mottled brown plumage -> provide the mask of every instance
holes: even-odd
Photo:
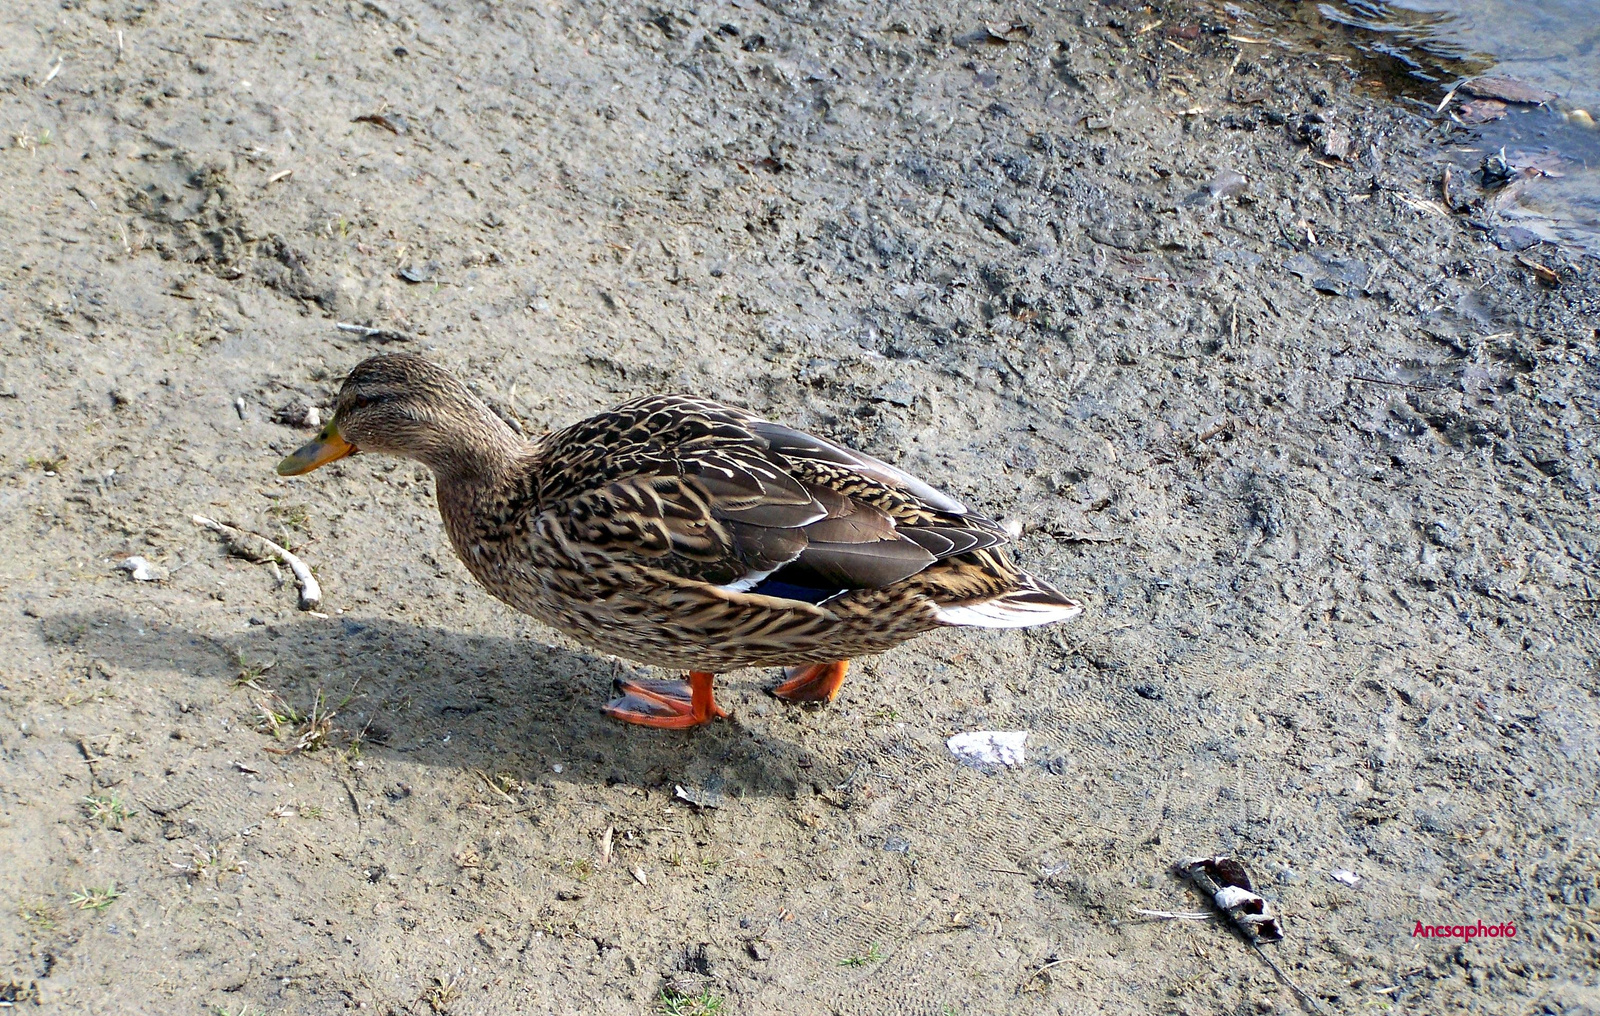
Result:
[[[708,674],[747,666],[826,664],[884,650],[936,627],[965,624],[1004,627],[1046,623],[1080,613],[1080,604],[1014,567],[1003,549],[1008,537],[1001,527],[891,465],[736,408],[683,394],[642,397],[531,443],[524,442],[446,371],[414,355],[373,356],[358,366],[343,386],[333,420],[318,439],[279,465],[280,473],[302,473],[355,450],[398,454],[420,461],[435,473],[440,511],[453,546],[472,574],[496,597],[593,647],[647,664],[692,670],[694,691],[653,681],[630,684],[607,711],[623,719],[660,726],[689,726],[715,716]],[[800,671],[776,693],[795,700],[832,699],[844,674],[841,666]]]

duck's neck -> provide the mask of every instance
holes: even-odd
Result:
[[[473,520],[494,513],[494,506],[511,499],[519,477],[528,471],[533,448],[487,408],[473,398],[473,412],[451,416],[449,426],[441,428],[426,446],[414,450],[414,456],[430,469],[435,477],[439,508],[452,538],[458,542],[467,537]]]

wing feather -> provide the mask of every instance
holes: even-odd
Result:
[[[873,457],[783,425],[764,421],[757,421],[751,427],[752,431],[769,442],[774,452],[792,459],[806,459],[843,466],[887,486],[905,491],[935,510],[960,515],[968,513],[966,506],[906,472]]]
[[[563,529],[569,543],[599,555],[631,559],[731,591],[761,592],[815,603],[853,589],[879,588],[909,579],[940,560],[996,546],[1007,539],[998,524],[969,512],[963,504],[894,466],[813,435],[706,400],[682,396],[653,396],[635,401],[546,438],[541,454],[553,467],[541,474],[537,495],[544,518]]]

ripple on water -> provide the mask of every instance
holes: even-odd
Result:
[[[1593,124],[1600,115],[1600,9],[1595,0],[1323,0],[1314,4],[1283,0],[1201,0],[1217,16],[1291,46],[1342,56],[1360,67],[1363,81],[1414,109],[1436,110],[1447,93],[1468,78],[1489,73],[1510,76],[1558,95],[1548,107],[1510,106],[1502,118],[1464,130],[1466,137],[1452,154],[1459,167],[1475,174],[1482,159],[1503,150],[1512,166],[1537,166],[1539,174],[1491,197],[1491,210],[1499,221],[1530,230],[1541,238],[1600,255],[1600,133]],[[1460,106],[1452,104],[1439,116],[1451,116]]]

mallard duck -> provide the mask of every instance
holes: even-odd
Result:
[[[688,670],[688,681],[620,680],[604,712],[619,720],[661,728],[689,728],[727,714],[713,700],[713,675],[738,668],[786,665],[786,679],[770,691],[789,702],[832,702],[852,657],[886,650],[924,632],[947,626],[1023,627],[1065,620],[1082,612],[1082,604],[1014,566],[1003,549],[1009,537],[1001,526],[902,470],[851,449],[708,399],[678,394],[644,396],[531,442],[522,439],[446,370],[416,355],[378,355],[361,362],[342,385],[333,417],[316,438],[278,464],[282,475],[300,475],[359,451],[397,455],[418,461],[433,471],[442,523],[461,562],[493,596],[596,649],[650,665]]]

